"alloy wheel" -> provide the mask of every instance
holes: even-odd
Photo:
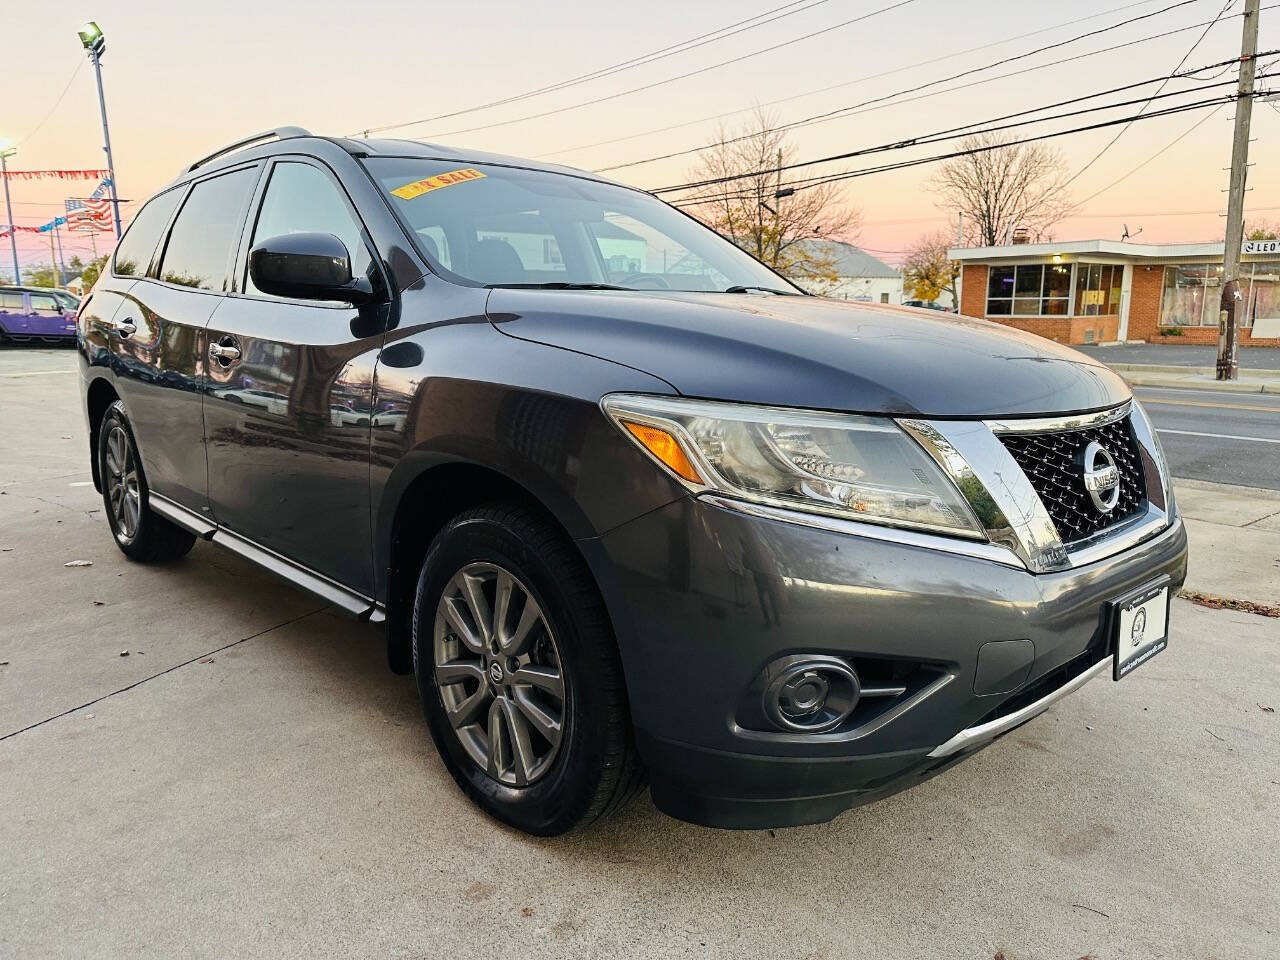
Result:
[[[564,737],[567,712],[565,683],[560,655],[547,619],[531,591],[511,572],[490,562],[472,562],[461,569],[447,582],[437,607],[433,635],[434,681],[452,729],[469,756],[491,777],[508,786],[524,787],[535,782],[550,769]]]
[[[141,514],[140,483],[135,455],[129,438],[122,426],[117,424],[112,426],[107,438],[105,461],[106,480],[112,523],[117,536],[127,540],[133,539],[137,533]]]

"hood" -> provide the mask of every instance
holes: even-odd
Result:
[[[505,334],[608,359],[664,379],[683,395],[700,398],[853,412],[940,417],[1034,416],[1094,410],[1120,403],[1131,395],[1122,379],[1103,365],[1065,346],[994,323],[931,311],[794,296],[699,293],[493,289],[486,306],[490,320]]]

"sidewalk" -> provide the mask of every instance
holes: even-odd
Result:
[[[1162,387],[1200,389],[1237,393],[1256,393],[1280,395],[1280,370],[1250,369],[1241,369],[1237,381],[1216,381],[1214,367],[1203,368],[1174,365],[1115,363],[1107,365],[1132,386]]]
[[[1219,597],[1271,605],[1280,604],[1280,492],[1191,480],[1175,480],[1175,496],[1187,527],[1191,554],[1186,590]],[[1280,624],[1274,631],[1280,638]]]

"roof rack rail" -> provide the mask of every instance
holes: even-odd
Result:
[[[183,169],[179,176],[183,176],[225,154],[272,138],[282,140],[289,138],[311,136],[311,132],[299,126],[282,126],[246,137],[225,146],[196,161]]]

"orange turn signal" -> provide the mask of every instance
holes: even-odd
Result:
[[[690,482],[701,484],[703,480],[688,458],[680,444],[673,435],[660,428],[624,420],[623,424],[632,435],[656,458],[679,476]]]

